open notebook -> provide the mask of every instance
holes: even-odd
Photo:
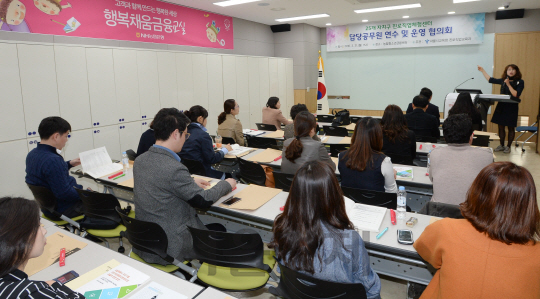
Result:
[[[357,231],[369,231],[378,233],[387,211],[387,209],[383,207],[372,206],[356,203],[349,198],[345,197],[345,203],[347,215]]]
[[[118,163],[113,163],[105,147],[102,147],[80,153],[79,154],[80,158],[83,172],[95,178],[99,178],[109,174],[123,170],[123,166]]]

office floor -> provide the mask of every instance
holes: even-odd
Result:
[[[521,166],[526,167],[531,173],[535,181],[537,188],[540,188],[540,155],[535,153],[535,149],[533,145],[530,146],[526,145],[525,148],[526,152],[522,152],[520,146],[517,150],[514,146],[510,154],[505,154],[501,152],[495,153],[495,162],[505,161],[509,161]],[[403,280],[395,279],[391,277],[384,276],[380,276],[382,288],[381,289],[381,298],[386,299],[407,299],[407,282]],[[229,294],[238,298],[266,299],[274,299],[276,297],[269,293],[267,289],[263,288],[256,291],[248,292],[231,292]],[[111,250],[117,250],[118,246],[118,240],[110,240]],[[127,240],[124,240],[124,245],[127,254],[131,250],[131,246]],[[495,148],[497,145],[491,145]]]

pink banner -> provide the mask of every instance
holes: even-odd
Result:
[[[0,30],[33,33],[121,40],[195,46],[228,49],[234,49],[233,22],[232,17],[228,17],[181,6],[150,0],[131,0],[127,1],[111,0],[0,0]]]

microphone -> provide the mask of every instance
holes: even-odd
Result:
[[[474,77],[469,79],[468,79],[463,82],[457,86],[455,87],[454,92],[455,93],[457,88],[470,80],[474,79]]]

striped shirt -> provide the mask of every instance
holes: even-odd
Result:
[[[74,291],[58,282],[56,282],[51,286],[45,282],[41,281],[30,281],[27,274],[20,270],[16,269],[10,273],[0,278],[0,298],[5,299],[17,299],[21,298],[36,299],[68,299],[85,298],[84,296]]]

